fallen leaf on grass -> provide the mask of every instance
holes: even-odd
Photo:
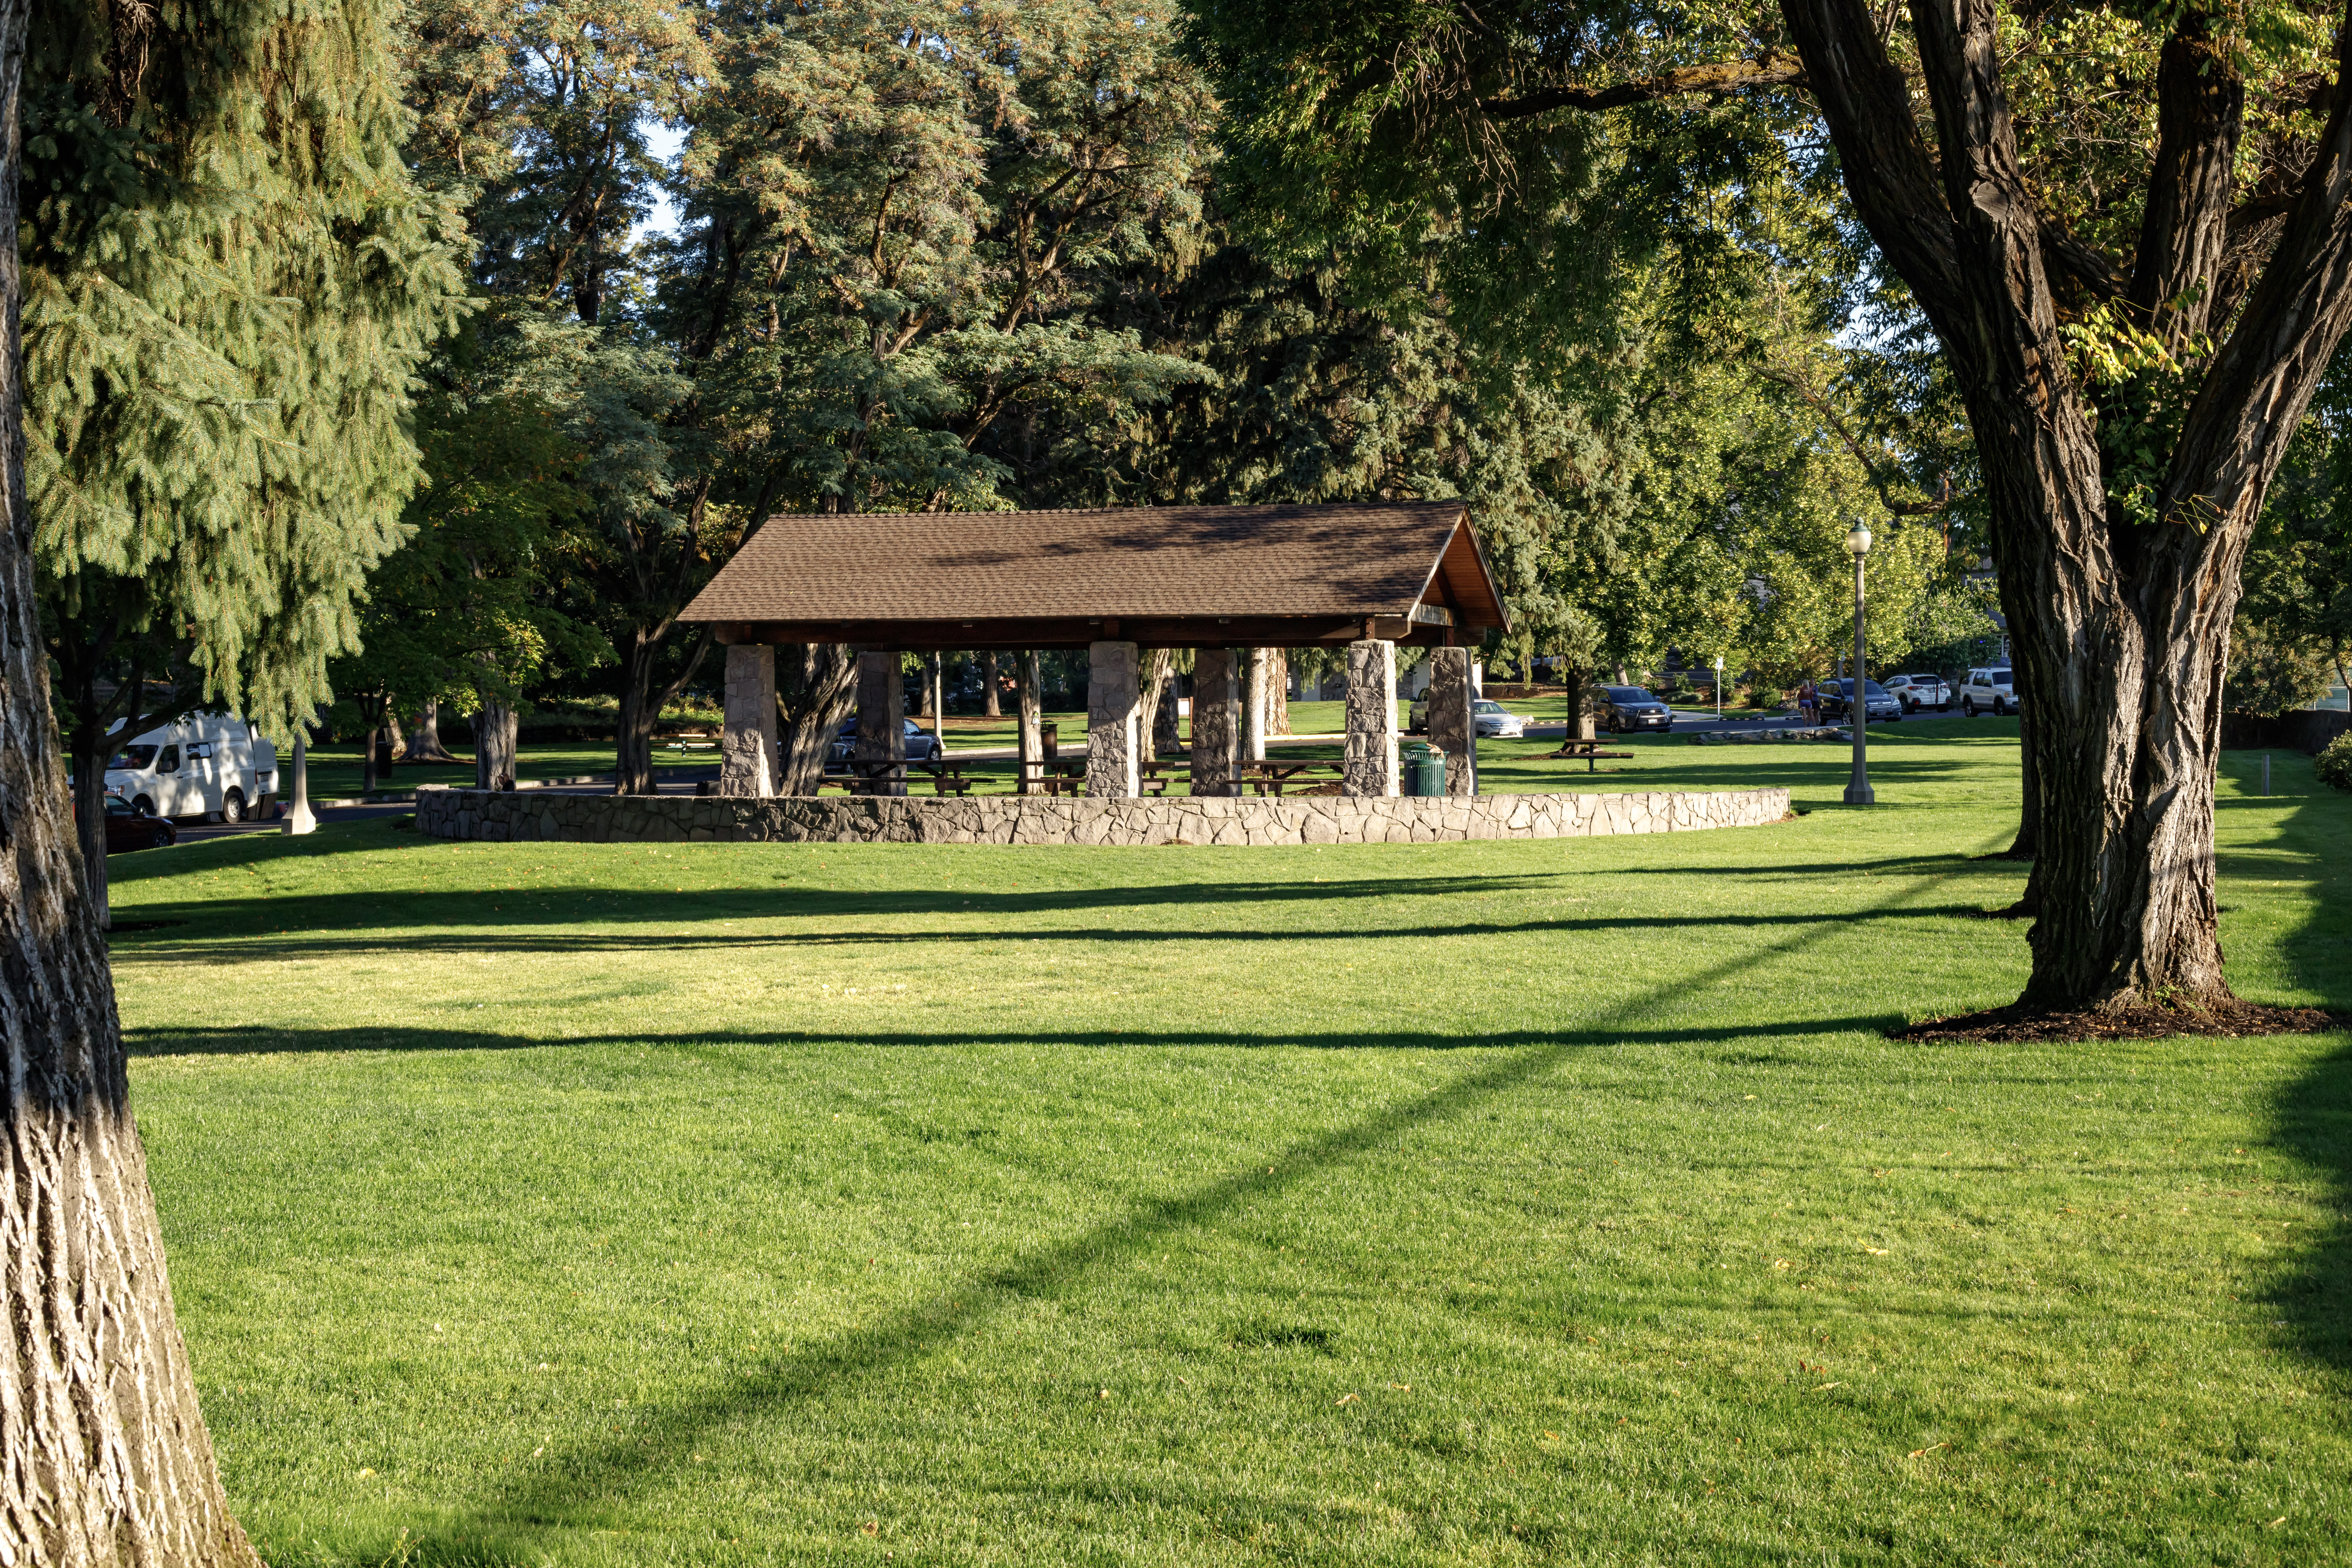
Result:
[[[1949,1447],[1948,1443],[1939,1443],[1919,1450],[1911,1451],[1906,1457],[1912,1458],[1916,1458],[1937,1450]]]
[[[1361,1402],[1359,1395],[1351,1392],[1346,1394],[1334,1403],[1338,1405],[1345,1405],[1349,1404]]]
[[[1862,1249],[1870,1256],[1878,1257],[1889,1256],[1889,1249],[1866,1247]]]
[[[1818,1386],[1812,1391],[1817,1392],[1826,1391],[1843,1385],[1841,1382],[1832,1382]]]
[[[2268,1529],[2274,1529],[2285,1522],[2287,1516],[2282,1515],[2271,1521],[2264,1527]]]

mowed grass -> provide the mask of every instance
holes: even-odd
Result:
[[[116,974],[182,1321],[236,1508],[272,1563],[2309,1563],[2343,1559],[2352,1467],[2352,1039],[2337,1037],[2023,1047],[1896,1044],[1890,1024],[2007,1001],[2025,973],[2024,931],[1973,913],[2015,898],[2021,868],[1989,859],[2014,827],[2014,728],[1950,721],[1874,733],[1882,806],[1841,809],[1842,752],[1640,742],[1629,784],[1791,784],[1807,816],[1770,828],[1587,841],[1283,850],[487,846],[425,841],[382,824],[199,843],[116,863],[117,918],[184,922],[116,938]],[[2262,1001],[2352,1004],[2352,799],[2316,790],[2305,759],[2277,757],[2273,797],[2251,795],[2254,757],[2230,756],[2221,792],[2223,931],[2238,990]]]

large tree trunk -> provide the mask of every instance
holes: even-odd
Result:
[[[1001,718],[999,656],[994,649],[982,652],[983,696],[983,715],[990,718]]]
[[[618,643],[624,676],[617,714],[615,795],[646,795],[658,792],[650,755],[660,714],[689,681],[714,641],[710,630],[705,628],[686,658],[678,676],[658,689],[654,685],[655,666],[661,643],[661,634],[638,629]]]
[[[476,787],[484,790],[512,789],[519,773],[519,713],[503,702],[485,698],[473,719],[475,741]]]
[[[2352,92],[2339,90],[2270,258],[2234,322],[2224,268],[2244,89],[2197,11],[2183,12],[2158,63],[2158,144],[2138,250],[2126,288],[2047,222],[2021,168],[2002,83],[1992,0],[1912,0],[1912,18],[1937,136],[1932,155],[1913,118],[1907,85],[1864,0],[1781,0],[1862,220],[1937,329],[1968,405],[1981,458],[2013,663],[2036,717],[2026,732],[2039,802],[2032,972],[2022,1000],[2053,1009],[2226,1000],[2217,927],[2212,838],[2221,685],[2242,559],[2265,490],[2352,311]],[[2154,500],[2113,492],[2096,433],[2095,391],[2074,380],[2049,269],[2141,322],[2200,374]],[[2352,76],[2352,27],[2337,34],[2337,80]],[[2228,335],[2200,365],[2207,328]]]
[[[1590,680],[1591,671],[1583,667],[1562,666],[1565,687],[1566,740],[1594,740],[1597,735],[1597,721],[1591,696],[1593,688]]]
[[[779,648],[777,665],[781,764],[778,794],[790,795],[816,795],[836,733],[854,710],[856,692],[856,657],[848,644],[803,645],[795,650]]]
[[[448,752],[438,732],[437,715],[437,700],[430,700],[420,705],[407,732],[405,760],[412,763],[454,763],[457,759]]]
[[[253,1564],[259,1562],[228,1511],[171,1300],[157,1217],[128,1097],[127,1074],[107,959],[65,804],[35,591],[33,536],[25,485],[17,193],[21,144],[19,104],[27,10],[22,0],[0,0],[0,481],[6,513],[0,539],[0,1026],[7,1063],[0,1139],[0,1297],[8,1321],[0,1335],[0,1562],[33,1568],[68,1564]]]

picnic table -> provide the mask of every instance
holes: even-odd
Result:
[[[851,794],[874,794],[877,786],[890,783],[915,783],[917,773],[931,780],[938,795],[968,795],[981,776],[964,772],[960,765],[947,762],[921,763],[853,758],[828,772],[819,780],[818,792],[828,786],[838,787]]]
[[[1574,760],[1580,758],[1587,761],[1589,773],[1597,772],[1597,760],[1630,760],[1635,758],[1635,753],[1619,751],[1607,751],[1600,749],[1605,742],[1597,740],[1565,739],[1559,750],[1545,755],[1552,759]]]
[[[1241,782],[1253,787],[1260,796],[1270,795],[1280,797],[1290,784],[1304,774],[1327,773],[1338,778],[1344,778],[1345,771],[1342,763],[1320,759],[1282,761],[1267,760],[1243,761],[1240,766]]]

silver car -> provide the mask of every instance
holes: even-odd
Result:
[[[1476,733],[1481,737],[1520,738],[1525,734],[1525,721],[1520,716],[1509,711],[1499,703],[1490,700],[1479,699],[1473,702],[1473,719]]]

